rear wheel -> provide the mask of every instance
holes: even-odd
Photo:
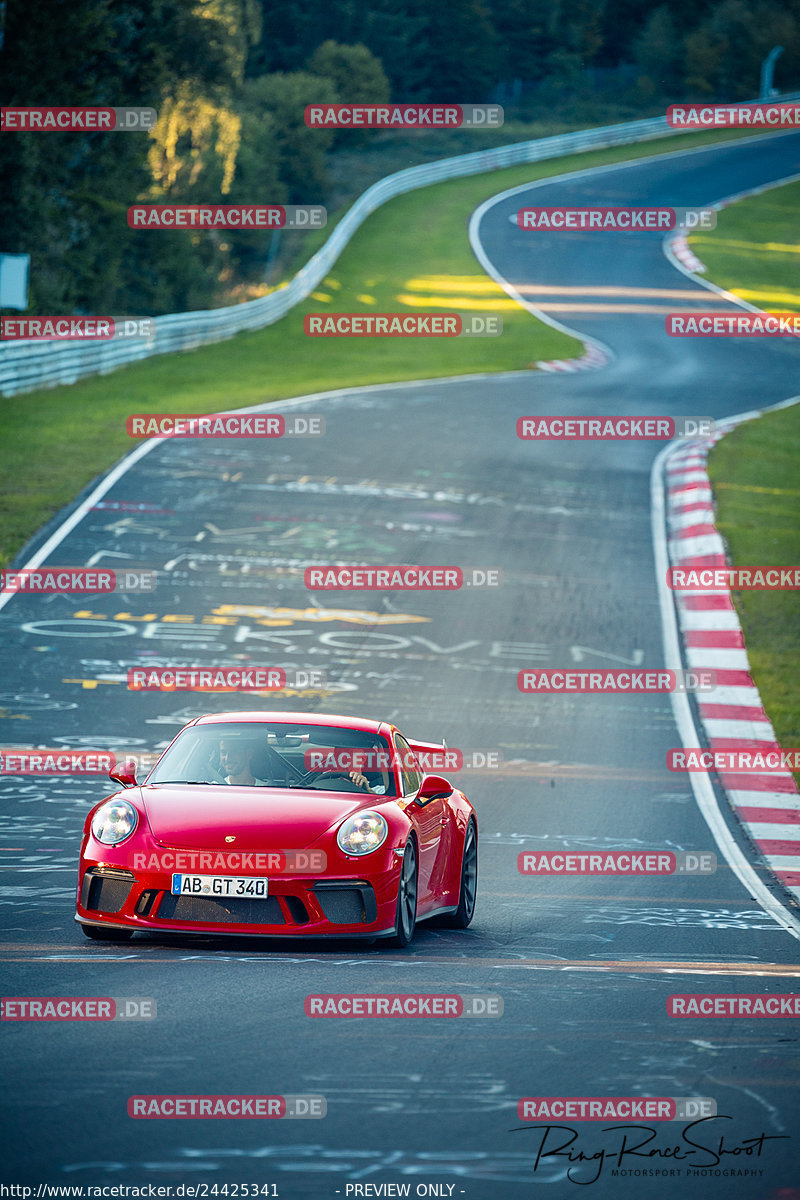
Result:
[[[401,869],[398,891],[396,922],[393,944],[400,947],[408,946],[414,937],[417,915],[417,863],[416,846],[413,838],[409,838],[405,848]]]
[[[469,820],[465,836],[458,907],[455,913],[444,920],[446,925],[458,928],[467,928],[473,919],[477,894],[477,835],[474,821]]]
[[[107,942],[122,942],[130,940],[133,936],[135,931],[119,927],[105,926],[95,926],[83,924],[81,927],[85,936],[91,940]]]

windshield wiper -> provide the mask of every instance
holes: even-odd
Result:
[[[205,780],[201,781],[195,780],[157,780],[151,785],[172,784],[199,785],[212,786],[216,786],[216,781],[209,781]]]

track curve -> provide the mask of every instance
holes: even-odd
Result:
[[[615,361],[601,371],[558,377],[533,372],[358,389],[297,402],[326,416],[325,438],[280,443],[164,441],[116,472],[104,492],[91,491],[57,543],[50,529],[37,540],[48,561],[157,567],[164,575],[156,593],[115,598],[14,597],[0,615],[4,643],[3,744],[79,745],[155,752],[196,712],[252,706],[248,697],[130,696],[123,681],[128,665],[231,664],[326,668],[329,694],[285,697],[281,704],[389,718],[412,736],[501,753],[501,768],[463,774],[480,819],[481,863],[477,919],[466,934],[422,926],[409,953],[137,938],[125,948],[82,945],[70,919],[74,866],[83,814],[106,787],[92,781],[0,778],[9,987],[15,995],[154,995],[160,1008],[157,1022],[115,1027],[99,1055],[96,1030],[73,1025],[56,1040],[37,1024],[12,1027],[9,1076],[25,1083],[22,1100],[6,1117],[10,1178],[32,1175],[31,1125],[36,1122],[37,1175],[55,1183],[275,1181],[282,1196],[333,1197],[355,1182],[453,1184],[455,1196],[522,1197],[539,1181],[571,1194],[562,1160],[534,1166],[534,1134],[517,1135],[516,1100],[524,1095],[707,1095],[733,1118],[734,1137],[783,1135],[791,1125],[788,1053],[779,1021],[670,1023],[664,1001],[674,991],[756,992],[796,990],[796,944],[724,868],[704,879],[530,879],[515,871],[520,849],[712,848],[689,786],[663,766],[677,735],[668,697],[530,697],[517,692],[516,673],[527,666],[662,664],[661,630],[650,533],[649,473],[658,443],[522,443],[514,435],[518,416],[543,413],[725,415],[787,398],[796,388],[799,348],[783,339],[764,342],[671,341],[663,332],[664,311],[719,303],[671,269],[657,237],[560,239],[543,249],[507,219],[526,193],[487,206],[477,232],[488,261],[524,296],[613,349]],[[656,158],[537,185],[534,203],[700,204],[798,169],[800,136],[795,133]],[[143,1128],[123,1115],[128,1094],[172,1092],[324,1093],[329,1116],[317,1123],[224,1123],[210,1129],[164,1121]],[[302,1012],[307,992],[388,992],[414,989],[502,994],[504,1018],[449,1026],[445,1022],[311,1023]],[[457,593],[314,595],[302,586],[305,565],[337,561],[438,563],[501,569],[503,586]],[[737,1180],[737,1195],[761,1199],[796,1183],[790,1142],[767,1145],[759,1177]],[[662,1180],[663,1195],[730,1195],[728,1178]],[[85,1072],[84,1109],[60,1110],[58,1086]],[[621,1184],[606,1172],[593,1195],[617,1195]],[[30,1074],[46,1036],[49,1074]]]

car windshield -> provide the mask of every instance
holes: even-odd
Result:
[[[147,785],[208,784],[343,791],[389,796],[396,796],[389,741],[383,737],[363,731],[322,725],[243,721],[195,725],[183,731],[165,753],[147,779]]]

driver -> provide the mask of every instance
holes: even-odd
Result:
[[[358,770],[352,770],[347,773],[347,777],[362,789],[373,794],[378,794],[375,789],[370,783],[368,777]],[[381,793],[386,789],[380,788],[379,791]]]
[[[374,743],[367,748],[372,767],[367,767],[366,774],[358,770],[350,772],[350,778],[359,786],[363,787],[367,792],[377,795],[387,795],[390,791],[390,777],[388,769],[388,757],[385,745]]]
[[[219,747],[220,771],[226,783],[247,786],[267,785],[269,781],[254,776],[251,767],[252,756],[260,747],[258,740],[233,737],[224,737],[220,740]]]
[[[340,773],[350,780],[360,789],[375,795],[386,795],[389,790],[388,774],[385,768],[381,770],[381,762],[387,757],[385,748],[375,745],[358,747],[357,751],[365,752],[368,759],[374,758],[375,762],[374,767],[367,766],[363,769],[357,768],[348,770],[344,769]]]

